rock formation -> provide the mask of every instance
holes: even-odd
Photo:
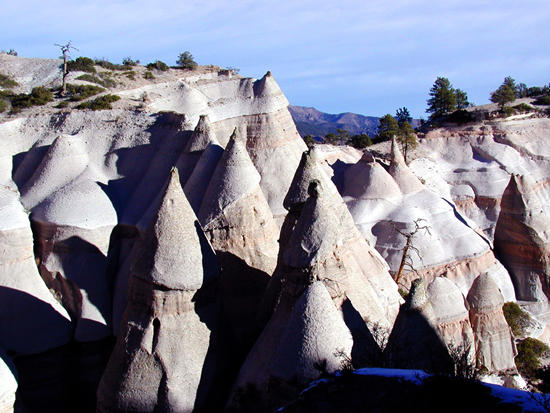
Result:
[[[2,349],[0,351],[0,413],[13,413],[16,400],[16,393],[18,385],[15,375],[15,367],[12,362]]]
[[[382,303],[379,293],[364,275],[356,260],[353,252],[349,247],[349,234],[345,232],[339,211],[335,208],[330,194],[319,181],[313,180],[309,186],[309,197],[305,203],[285,248],[280,251],[278,273],[281,281],[276,301],[276,309],[248,356],[240,372],[235,385],[235,389],[244,388],[249,382],[254,384],[263,392],[268,392],[268,381],[273,372],[275,354],[280,351],[281,338],[288,325],[297,302],[310,283],[317,280],[322,282],[333,300],[333,305],[342,312],[343,319],[354,337],[353,354],[366,358],[371,350],[366,344],[372,344],[372,338],[366,323],[380,325],[390,330],[393,320],[388,320],[388,312]],[[381,277],[384,275],[376,272],[376,266],[372,266],[373,277]],[[391,296],[390,290],[383,293]],[[369,250],[367,244],[364,252]],[[397,288],[393,283],[395,294]],[[274,301],[269,299],[268,304]]]
[[[317,280],[307,288],[295,305],[287,325],[279,342],[272,361],[272,374],[289,382],[296,378],[302,385],[316,378],[319,374],[319,370],[315,368],[315,363],[320,364],[326,360],[326,372],[332,372],[341,369],[343,357],[350,358],[353,342],[351,334],[335,306],[324,284]],[[341,355],[335,354],[341,349]]]
[[[512,175],[509,183],[502,197],[500,214],[496,224],[495,233],[495,249],[500,259],[512,275],[518,299],[528,301],[533,301],[546,304],[550,295],[550,240],[548,232],[548,224],[547,189],[542,185],[537,186],[530,175]]]
[[[470,305],[470,320],[474,332],[477,363],[478,368],[486,368],[489,373],[515,370],[514,358],[516,354],[514,342],[502,309],[504,302],[501,292],[496,284],[487,272],[477,277],[472,286],[467,298]]]
[[[263,294],[276,265],[278,248],[277,239],[278,230],[259,184],[261,178],[250,159],[245,146],[235,131],[230,140],[207,187],[199,213],[199,219],[210,242],[219,257],[223,272],[220,282],[220,291],[223,303],[235,334],[241,346],[245,349],[253,344],[254,333],[251,329]]]
[[[214,385],[219,364],[216,360],[218,309],[214,295],[219,269],[215,255],[204,235],[180,185],[177,171],[174,169],[157,214],[148,228],[139,253],[133,265],[129,289],[129,300],[123,323],[123,327],[98,391],[98,411],[105,412],[132,411],[136,412],[169,411],[187,412],[203,409],[215,403]]]
[[[390,367],[410,369],[418,369],[448,373],[452,368],[451,360],[442,336],[439,331],[435,313],[427,293],[425,280],[419,278],[413,281],[410,291],[405,302],[402,306],[384,350],[385,356]]]
[[[466,352],[468,357],[473,360],[475,354],[474,339],[473,331],[470,322],[468,309],[466,307],[466,301],[464,296],[455,284],[444,277],[437,277],[428,285],[427,290],[428,297],[434,312],[435,318],[440,334],[450,351],[461,352]]]
[[[408,250],[408,256],[411,267],[406,267],[400,280],[401,287],[408,288],[412,280],[420,276],[429,282],[439,276],[444,276],[454,282],[465,296],[473,281],[481,272],[490,271],[508,300],[515,300],[514,289],[509,275],[492,253],[490,243],[477,233],[463,217],[459,215],[454,205],[423,185],[406,164],[397,146],[392,144],[390,164],[386,169],[383,163],[366,154],[355,164],[344,169],[341,176],[335,177],[335,181],[339,183],[339,189],[361,234],[371,243],[388,263],[394,276],[399,272],[407,240],[407,235],[414,234],[410,240],[414,249]]]

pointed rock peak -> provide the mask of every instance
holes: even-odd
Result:
[[[165,288],[180,290],[198,290],[201,286],[209,284],[217,277],[219,270],[218,261],[199,224],[194,213],[185,196],[181,187],[177,169],[172,167],[170,178],[158,210],[147,230],[137,259],[132,266],[132,271],[135,276]]]
[[[424,189],[423,185],[417,177],[412,172],[406,163],[397,143],[395,136],[392,140],[391,157],[389,172],[396,182],[403,194],[417,192]]]
[[[405,162],[404,158],[398,146],[397,141],[395,135],[392,139],[391,146],[391,163],[400,163],[398,164],[405,163]]]
[[[467,316],[468,312],[465,305],[464,297],[458,287],[450,280],[444,277],[436,277],[428,286],[427,290],[428,296],[433,308],[438,321],[440,323],[451,321]]]
[[[247,194],[252,192],[260,183],[261,177],[254,165],[247,151],[244,138],[241,138],[236,128],[233,133],[218,164],[206,191],[199,213],[199,218],[202,224],[206,225],[220,215],[226,207],[240,199]]]
[[[294,176],[293,180],[283,202],[283,206],[290,211],[300,211],[303,207],[306,201],[309,196],[308,189],[312,181],[316,181],[319,186],[324,186],[328,192],[332,192],[333,184],[319,166],[317,162],[317,151],[313,148],[302,153],[302,158]]]
[[[420,278],[413,281],[409,293],[407,297],[406,303],[409,309],[414,310],[421,310],[428,303],[428,299],[425,281]]]
[[[211,128],[210,121],[207,115],[201,115],[199,119],[198,123],[189,140],[185,149],[185,152],[188,153],[202,151],[212,142],[217,142],[216,138]]]
[[[255,97],[261,97],[269,95],[276,95],[282,93],[280,88],[269,70],[261,79],[256,81],[254,85],[254,93]]]
[[[300,268],[312,266],[319,262],[333,252],[334,248],[343,242],[341,227],[341,223],[331,208],[325,190],[318,180],[313,180],[308,187],[308,191],[309,197],[306,202],[288,244],[283,256],[284,261],[287,265]]]
[[[296,378],[301,382],[307,382],[314,378],[318,377],[319,373],[313,366],[317,363],[327,361],[327,371],[332,372],[341,369],[341,359],[333,354],[340,349],[345,355],[350,356],[353,344],[353,340],[350,332],[337,309],[323,282],[317,281],[308,286],[296,304],[279,343],[271,365],[275,376],[288,380]]]
[[[535,192],[534,186],[537,184],[530,175],[524,175],[512,174],[508,185],[506,188],[502,198],[502,207],[503,211],[508,213],[523,214],[529,210],[541,210],[542,206],[539,198]]]
[[[492,311],[502,307],[504,303],[504,299],[498,286],[488,272],[484,272],[475,279],[468,294],[467,300],[474,310],[479,311]]]

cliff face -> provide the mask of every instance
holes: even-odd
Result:
[[[61,402],[49,411],[94,411],[96,389],[105,370],[99,394],[101,411],[187,411],[221,406],[234,385],[233,397],[253,382],[264,397],[283,401],[316,375],[315,364],[331,371],[350,360],[358,366],[387,365],[389,354],[396,367],[428,367],[431,349],[437,348],[443,368],[448,368],[450,350],[457,345],[476,353],[478,365],[494,373],[513,368],[514,347],[502,313],[503,301],[532,300],[544,311],[547,301],[548,162],[549,154],[540,128],[550,126],[546,120],[528,121],[529,138],[520,133],[523,126],[515,123],[432,132],[423,139],[413,161],[407,166],[397,146],[386,148],[388,162],[371,153],[322,145],[307,152],[287,109],[288,103],[269,71],[262,79],[243,78],[208,66],[194,71],[170,70],[151,82],[122,80],[110,91],[122,97],[111,110],[97,111],[55,108],[53,103],[15,115],[0,114],[0,327],[0,346],[20,369],[19,391],[30,410],[39,410],[43,396]],[[0,56],[0,69],[20,80],[22,93],[32,86],[59,83],[56,62]],[[411,267],[399,272],[407,244]],[[415,357],[399,357],[405,342]],[[114,334],[118,340],[106,369]],[[28,81],[24,68],[41,80]],[[430,346],[417,346],[420,334]],[[405,302],[399,293],[411,292]]]

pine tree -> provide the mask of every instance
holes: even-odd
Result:
[[[517,86],[515,86],[515,80],[508,76],[497,90],[491,93],[490,101],[494,103],[498,103],[501,111],[503,111],[505,105],[514,101],[516,97]]]
[[[418,146],[418,142],[416,138],[416,134],[415,134],[413,129],[409,122],[404,122],[399,128],[398,136],[397,137],[397,141],[400,145],[406,163],[407,161],[407,155]]]
[[[443,116],[447,113],[451,112],[457,107],[457,101],[455,91],[452,86],[452,85],[448,79],[443,77],[438,77],[430,90],[429,94],[431,98],[427,100],[428,106],[427,113],[432,113],[431,117],[432,119]]]
[[[406,107],[401,108],[397,109],[395,118],[400,126],[405,122],[409,122],[409,124],[412,120],[412,118],[409,111]]]
[[[390,140],[395,136],[397,136],[399,132],[399,125],[397,121],[391,114],[388,114],[379,119],[378,131],[376,137],[376,141],[380,142]]]

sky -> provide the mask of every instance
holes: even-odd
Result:
[[[4,4],[0,18],[0,50],[14,49],[23,57],[57,58],[61,52],[54,44],[65,44],[69,41],[80,50],[71,52],[71,57],[106,58],[117,64],[127,56],[144,64],[158,59],[172,66],[181,52],[190,51],[198,64],[238,68],[242,76],[260,78],[270,69],[291,105],[309,106],[331,114],[350,112],[371,116],[381,116],[406,106],[415,118],[425,117],[429,90],[438,76],[447,77],[455,87],[466,91],[470,101],[478,105],[488,103],[490,95],[508,75],[528,86],[542,86],[550,82],[550,0],[394,0],[390,2],[379,0],[255,0],[90,0],[86,2],[70,0],[1,0]]]

